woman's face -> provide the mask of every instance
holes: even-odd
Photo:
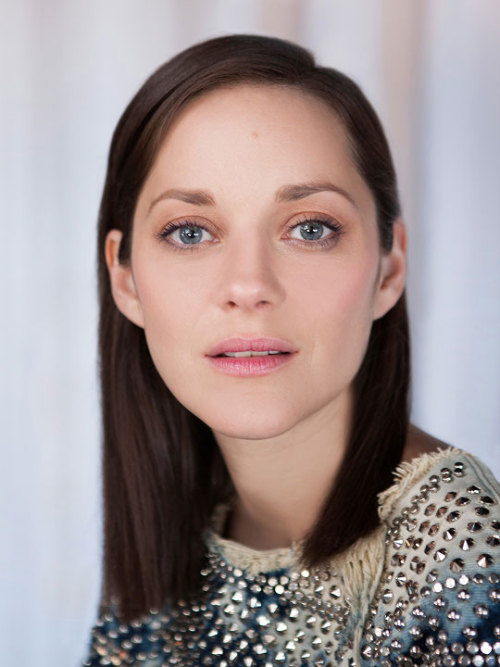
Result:
[[[243,85],[211,92],[189,104],[169,131],[138,199],[133,225],[131,260],[127,266],[116,263],[120,234],[114,229],[107,238],[106,253],[115,300],[122,313],[144,329],[151,355],[160,375],[178,400],[216,432],[230,437],[265,439],[328,420],[349,403],[350,389],[365,352],[373,320],[385,314],[398,299],[404,287],[404,227],[397,235],[392,254],[383,254],[380,249],[373,196],[354,165],[345,132],[333,112],[322,101],[291,87]],[[215,355],[253,349],[289,353],[239,358]]]

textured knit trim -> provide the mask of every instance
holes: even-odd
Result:
[[[206,535],[205,541],[209,549],[222,557],[228,562],[234,566],[247,570],[249,574],[256,575],[262,572],[266,572],[279,569],[291,567],[297,563],[299,559],[300,549],[300,542],[294,542],[290,547],[268,550],[257,550],[241,544],[229,539],[223,538],[212,530],[209,530]]]
[[[379,526],[368,535],[358,539],[351,547],[332,558],[331,563],[336,570],[341,572],[346,592],[352,599],[356,599],[361,591],[369,587],[369,583],[378,581],[384,560],[385,548],[385,528]]]

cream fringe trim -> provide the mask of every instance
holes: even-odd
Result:
[[[379,526],[367,536],[359,539],[351,548],[333,558],[328,565],[338,571],[344,583],[348,595],[353,598],[366,583],[376,578],[383,563],[385,527]],[[207,535],[207,543],[211,549],[225,558],[231,565],[245,570],[251,575],[256,575],[262,572],[267,572],[277,569],[292,567],[300,567],[300,556],[301,550],[299,541],[288,548],[276,549],[265,551],[255,550],[227,539],[221,538],[212,532]]]
[[[367,536],[360,539],[346,551],[334,557],[331,562],[334,568],[337,569],[344,585],[346,594],[354,600],[358,597],[360,592],[370,586],[370,582],[378,581],[384,563],[385,545],[385,527],[379,526]]]
[[[264,551],[256,550],[228,539],[222,538],[212,531],[209,531],[206,538],[206,542],[210,550],[220,555],[230,564],[234,567],[244,569],[251,575],[255,576],[262,572],[268,572],[274,570],[287,568],[296,566],[300,556],[300,546],[295,542],[291,547]]]

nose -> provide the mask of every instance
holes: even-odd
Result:
[[[247,237],[231,244],[225,250],[225,254],[217,291],[217,301],[224,310],[230,310],[239,309],[243,311],[249,311],[276,306],[285,299],[285,291],[279,279],[278,257],[273,256],[273,252],[265,240],[251,239]]]

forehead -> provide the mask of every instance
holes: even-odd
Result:
[[[324,101],[312,94],[291,86],[242,84],[210,91],[191,101],[179,114],[168,128],[145,186],[152,197],[161,186],[205,188],[221,192],[237,192],[263,197],[276,191],[285,183],[330,180],[346,190],[357,190],[357,196],[371,201],[371,196],[356,166],[346,131],[334,110]]]
[[[178,115],[170,126],[164,141],[172,151],[180,141],[203,144],[210,140],[211,136],[216,136],[219,141],[225,138],[251,139],[269,142],[281,140],[288,140],[299,148],[305,140],[316,147],[318,138],[323,143],[327,134],[330,148],[334,143],[337,151],[345,151],[351,157],[349,139],[344,127],[333,108],[323,100],[309,92],[297,87],[286,85],[245,83],[215,89],[201,94],[188,104]]]

